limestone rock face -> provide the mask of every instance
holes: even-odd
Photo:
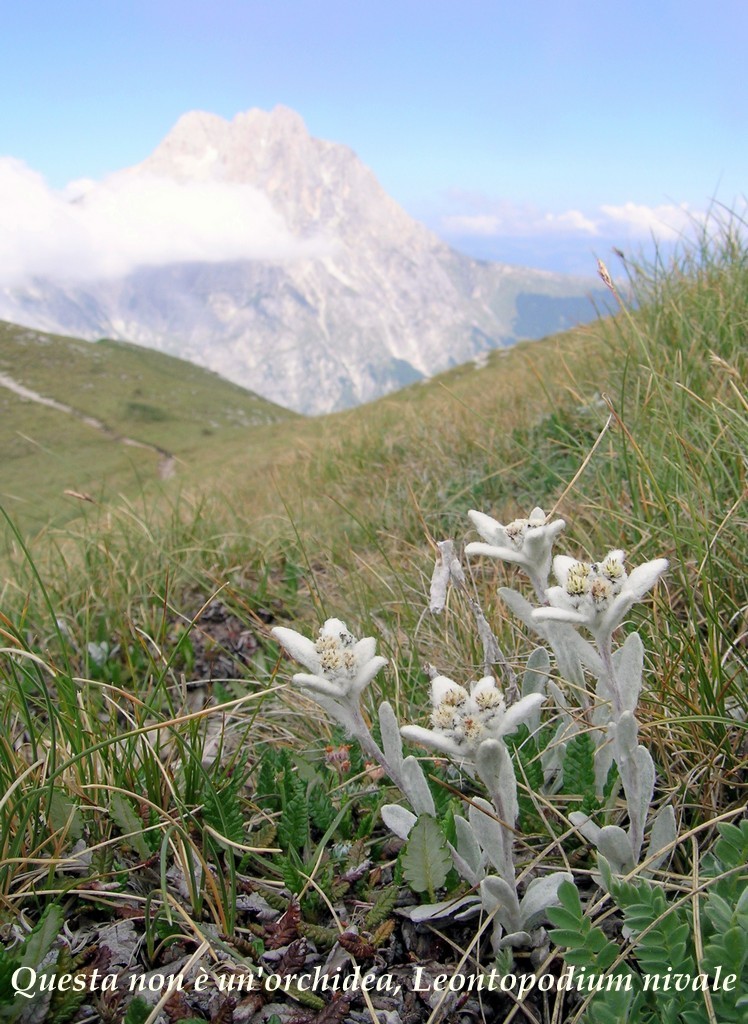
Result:
[[[312,415],[355,405],[514,341],[542,336],[594,317],[594,281],[476,261],[453,250],[405,212],[381,187],[374,175],[347,146],[310,137],[299,114],[279,106],[271,112],[252,109],[228,121],[211,113],[186,113],[145,162],[115,174],[104,184],[110,189],[140,182],[241,186],[263,224],[276,230],[275,248],[251,258],[183,261],[140,266],[121,276],[67,283],[47,279],[0,292],[0,317],[38,328],[90,338],[109,336],[165,351],[205,366],[280,404]],[[96,185],[77,202],[95,202]]]

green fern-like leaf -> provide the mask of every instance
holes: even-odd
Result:
[[[685,910],[682,906],[676,909],[670,907],[664,892],[643,879],[633,883],[621,883],[613,886],[613,894],[617,904],[623,910],[625,922],[634,935],[641,935],[641,939],[635,943],[635,955],[643,971],[652,974],[661,973],[664,965],[672,966],[674,973],[694,974],[695,964],[691,951],[692,931]]]
[[[563,791],[568,794],[583,797],[582,802],[579,808],[583,813],[590,813],[599,807],[599,802],[595,796],[595,768],[594,764],[595,744],[589,733],[584,732],[576,735],[568,742],[564,755],[563,770]]]
[[[281,793],[283,807],[298,797],[305,796],[305,786],[295,770],[289,759],[289,763],[285,765],[278,777],[278,781]]]
[[[291,892],[297,894],[301,892],[306,881],[300,870],[292,861],[289,857],[284,857],[279,859],[279,865],[285,886]]]
[[[270,748],[264,748],[260,765],[255,784],[255,799],[265,807],[276,809],[280,806],[280,801],[276,779],[277,777],[274,753]]]
[[[374,904],[368,913],[365,920],[365,926],[368,931],[373,931],[392,914],[398,898],[398,890],[396,886],[392,885],[380,891]]]
[[[85,989],[81,991],[55,989],[47,1014],[48,1024],[67,1024],[87,997],[87,993]],[[56,968],[57,975],[74,974],[79,962],[71,953],[69,948],[63,944],[59,951]]]
[[[547,915],[550,922],[554,927],[549,934],[551,939],[558,945],[565,947],[564,960],[568,965],[586,969],[597,974],[603,974],[619,956],[619,948],[613,941],[609,940],[601,928],[593,925],[584,913],[576,886],[572,882],[564,881],[559,887],[558,892],[559,906],[547,908]]]
[[[320,785],[312,786],[308,799],[308,805],[310,818],[321,831],[325,832],[333,822],[337,813],[337,809],[324,787]]]
[[[298,793],[286,803],[281,813],[278,825],[278,840],[281,847],[285,850],[294,850],[301,851],[308,841],[310,821],[308,804],[303,791]]]
[[[299,933],[312,941],[318,949],[330,949],[334,946],[338,939],[339,933],[336,929],[308,923],[302,921],[299,925]]]
[[[255,831],[251,832],[249,839],[249,845],[258,848],[263,848],[272,847],[276,838],[277,832],[277,828],[274,822],[268,822]]]
[[[744,866],[748,863],[748,820],[742,820],[739,826],[727,823],[719,823],[717,827],[720,834],[720,838],[715,845],[715,854],[726,869]]]
[[[705,942],[701,968],[713,975],[719,966],[723,977],[733,973],[736,977],[735,992],[748,992],[748,888],[744,888],[735,906],[731,907],[726,899],[714,892],[710,894],[705,904],[702,920],[704,931],[708,928],[712,933]],[[734,994],[721,990],[715,992],[713,998],[715,1010],[719,1009],[723,1019],[729,1022],[732,1011],[745,1012],[745,1008],[736,1008]]]
[[[11,955],[0,945],[0,1019],[5,1015],[5,1010],[9,1007],[14,1007],[14,1002],[17,1004],[19,1000],[14,998],[14,991],[11,980],[16,969],[21,966],[20,961],[20,956]]]
[[[246,838],[244,823],[244,815],[239,795],[239,791],[244,781],[238,774],[230,783],[219,790],[208,788],[204,798],[204,809],[203,813],[205,821],[220,834],[235,843],[243,843]]]

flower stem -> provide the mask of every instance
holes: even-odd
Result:
[[[351,704],[348,709],[351,715],[351,735],[358,742],[364,753],[377,762],[394,784],[402,791],[401,778],[399,774],[388,762],[383,752],[376,743],[364,718],[359,703]]]
[[[607,687],[612,701],[614,715],[612,721],[619,721],[623,713],[623,704],[612,658],[612,633],[596,637],[597,645],[603,666],[602,680]]]

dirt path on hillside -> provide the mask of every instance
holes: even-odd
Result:
[[[176,457],[171,453],[157,446],[118,433],[96,418],[83,413],[73,407],[43,395],[21,384],[5,373],[0,373],[0,385],[22,398],[72,416],[92,428],[97,430],[109,439],[129,446],[151,451],[159,456],[158,471],[159,479],[165,480],[173,476],[176,468]]]

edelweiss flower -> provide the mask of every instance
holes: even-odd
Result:
[[[465,548],[466,554],[481,554],[511,562],[523,567],[528,573],[546,579],[551,562],[551,551],[556,536],[565,526],[565,520],[559,519],[549,523],[543,510],[536,506],[527,518],[517,519],[505,526],[486,514],[473,510],[468,513],[473,524],[485,541],[469,543]]]
[[[375,638],[369,637],[357,641],[340,619],[328,619],[320,630],[316,641],[312,641],[294,630],[282,627],[274,627],[270,632],[292,657],[309,669],[309,673],[296,673],[292,681],[322,696],[337,699],[349,697],[357,698],[382,667],[387,663],[387,659],[375,655],[376,643]]]
[[[544,699],[542,694],[534,694],[523,698],[507,709],[502,695],[489,675],[471,685],[470,691],[447,677],[437,676],[432,680],[431,689],[432,712],[431,719],[432,729],[406,725],[400,730],[404,738],[453,756],[473,758],[480,743],[488,739],[498,739],[514,731],[521,723],[526,722]]]
[[[551,606],[533,610],[534,619],[559,621],[585,626],[598,638],[609,636],[621,622],[632,606],[650,590],[668,566],[667,559],[657,559],[643,564],[628,574],[624,567],[624,553],[618,549],[610,552],[602,562],[594,563],[581,562],[565,556],[557,556],[553,561],[553,569],[559,585],[545,591]]]

